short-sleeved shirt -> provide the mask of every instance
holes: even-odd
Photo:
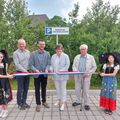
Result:
[[[104,64],[103,67],[103,68],[106,74],[107,73],[113,73],[115,69],[117,72],[120,68],[120,66],[118,64],[116,65],[113,64],[111,65]]]

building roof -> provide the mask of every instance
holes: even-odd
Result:
[[[44,23],[49,19],[46,14],[42,14],[38,15],[29,15],[29,17],[32,21],[32,27],[37,25],[41,23]]]

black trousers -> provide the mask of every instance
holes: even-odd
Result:
[[[46,102],[46,91],[47,81],[47,77],[43,75],[41,75],[37,78],[34,78],[35,94],[36,102],[37,105],[40,105],[41,104],[40,93],[40,89],[41,87],[41,91],[42,103]]]

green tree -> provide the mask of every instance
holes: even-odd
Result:
[[[9,47],[7,46],[8,44],[7,40],[11,39],[10,38],[9,24],[5,16],[5,4],[6,4],[4,0],[1,0],[0,3],[0,49],[6,49]]]
[[[62,27],[66,26],[66,23],[65,19],[61,18],[63,17],[58,16],[54,16],[54,17],[50,19],[46,22],[46,26],[53,27]]]
[[[0,21],[3,16],[4,10],[4,6],[5,2],[6,1],[2,0],[0,2]]]
[[[33,42],[34,34],[30,33],[32,32],[30,28],[31,21],[28,18],[29,13],[26,6],[28,5],[26,4],[25,0],[10,0],[6,3],[5,16],[6,17],[8,24],[9,22],[9,31],[10,35],[9,39],[10,40],[6,39],[8,49],[11,49],[8,51],[12,51],[11,52],[15,50],[17,46],[17,40],[21,38],[23,38],[28,42],[26,43],[33,44]],[[15,47],[12,47],[13,46]]]
[[[78,23],[78,18],[77,20],[79,10],[79,6],[80,8],[78,1],[75,5],[74,3],[74,9],[72,11],[68,13],[69,19],[69,21],[70,19],[73,25]]]
[[[103,52],[108,52],[116,50],[117,49],[113,49],[112,50],[113,46],[112,42],[115,41],[118,45],[119,43],[119,36],[117,34],[113,34],[115,30],[116,31],[119,32],[118,29],[118,18],[120,11],[120,7],[118,6],[111,6],[109,2],[105,3],[104,4],[102,0],[96,0],[96,3],[93,3],[91,10],[89,8],[88,11],[81,23],[85,28],[85,32],[89,34],[94,34],[96,38],[96,39],[92,41],[96,44],[96,48],[98,48],[100,49],[96,49],[96,51],[94,52],[93,50],[94,53],[96,52],[98,56],[98,54],[102,51]]]

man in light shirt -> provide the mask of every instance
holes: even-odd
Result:
[[[13,54],[13,60],[15,64],[16,70],[16,72],[21,73],[25,73],[23,72],[27,73],[29,69],[29,65],[30,51],[29,52],[26,48],[26,43],[24,39],[19,39],[18,42],[18,48]],[[17,78],[16,76],[18,86],[17,95],[17,100],[18,108],[21,110],[25,110],[26,108],[30,108],[30,106],[26,103],[28,90],[29,88],[29,76],[18,76]]]
[[[77,100],[77,101],[72,104],[74,106],[80,105],[81,103],[79,102],[82,102],[81,99],[84,99],[84,103],[85,107],[84,105],[85,110],[89,110],[90,109],[89,102],[89,94],[90,82],[92,74],[78,74],[80,75],[75,75],[75,92]],[[76,56],[75,57],[74,59],[72,69],[73,67],[73,71],[86,72],[95,72],[96,68],[97,68],[95,60],[93,56],[87,53],[88,51],[88,46],[84,44],[83,43],[80,47],[80,54]]]

